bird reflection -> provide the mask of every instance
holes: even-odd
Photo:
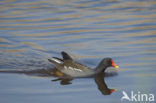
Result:
[[[67,85],[72,84],[71,82],[74,78],[71,77],[61,72],[56,68],[49,68],[51,69],[46,69],[30,70],[21,70],[23,71],[19,70],[0,70],[0,73],[12,73],[25,74],[30,76],[41,77],[56,77],[57,79],[50,80],[53,82],[60,81],[60,84],[63,85]],[[98,88],[103,95],[109,95],[113,93],[113,92],[117,90],[118,89],[110,89],[108,88],[106,83],[105,82],[104,78],[110,76],[114,76],[118,74],[115,73],[100,73],[98,74],[93,76],[92,78],[94,78],[95,82],[96,83]]]
[[[113,93],[115,91],[117,91],[117,89],[110,89],[106,86],[108,85],[106,84],[104,79],[106,75],[105,73],[98,73],[100,74],[95,75],[94,79],[97,85],[99,90],[100,90],[103,95],[109,95]],[[109,75],[108,73],[107,75]],[[112,74],[111,73],[111,75],[112,75]]]
[[[60,84],[63,85],[68,85],[73,83],[69,82],[73,80],[72,78],[57,78],[59,79],[55,79],[51,81],[60,81]]]

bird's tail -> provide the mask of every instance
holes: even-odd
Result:
[[[55,65],[58,64],[62,64],[63,62],[63,60],[59,58],[55,57],[52,58],[47,60],[50,62]]]

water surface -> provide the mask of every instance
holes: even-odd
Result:
[[[112,57],[116,63],[121,67],[118,70],[118,75],[105,78],[106,85],[110,88],[118,89],[118,91],[114,92],[110,95],[104,95],[99,91],[93,78],[84,78],[72,80],[70,85],[60,85],[59,81],[54,82],[50,80],[57,79],[54,77],[44,77],[28,75],[24,74],[0,73],[0,103],[26,103],[30,102],[37,103],[41,103],[45,102],[48,103],[73,102],[77,103],[81,102],[88,103],[119,103],[122,96],[122,91],[126,91],[129,94],[132,90],[136,92],[139,91],[142,93],[151,93],[156,95],[155,82],[156,73],[155,68],[156,64],[156,1],[154,0],[109,0],[32,0],[0,0],[0,70],[17,70],[21,71],[26,69],[30,70],[47,69],[53,67],[48,61],[47,59],[53,56],[61,57],[60,52],[65,51],[69,53],[72,57],[86,65],[93,68],[105,57]],[[130,102],[125,100],[124,102]]]

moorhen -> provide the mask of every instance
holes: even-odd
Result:
[[[112,59],[113,58],[104,58],[95,69],[92,69],[86,66],[79,63],[77,63],[65,52],[63,51],[61,52],[63,59],[55,57],[54,57],[50,59],[48,59],[58,70],[67,75],[73,77],[86,77],[91,76],[97,74],[101,72],[106,72],[104,71],[108,68],[106,67],[113,67],[118,68],[118,67],[114,62]]]

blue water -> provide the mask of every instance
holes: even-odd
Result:
[[[81,78],[72,80],[70,85],[61,85],[59,81],[54,82],[50,80],[56,79],[56,77],[45,77],[21,73],[0,73],[0,103],[46,103],[65,103],[69,102],[82,103],[121,103],[119,102],[130,103],[127,100],[121,101],[122,91],[126,91],[129,96],[131,91],[156,95],[156,78],[155,80],[156,74],[155,68],[156,64],[156,1],[154,0],[108,0],[32,0],[0,0],[0,71],[5,70],[16,70],[20,71],[25,70],[33,70],[53,68],[53,65],[46,59],[53,57],[61,57],[60,52],[65,51],[69,53],[76,61],[81,61],[83,64],[93,68],[105,57],[111,57],[114,61],[120,67],[117,71],[118,75],[110,77],[106,77],[105,81],[108,87],[114,89],[119,89],[110,95],[103,95],[98,88],[93,78]],[[145,101],[141,102],[145,103]]]

